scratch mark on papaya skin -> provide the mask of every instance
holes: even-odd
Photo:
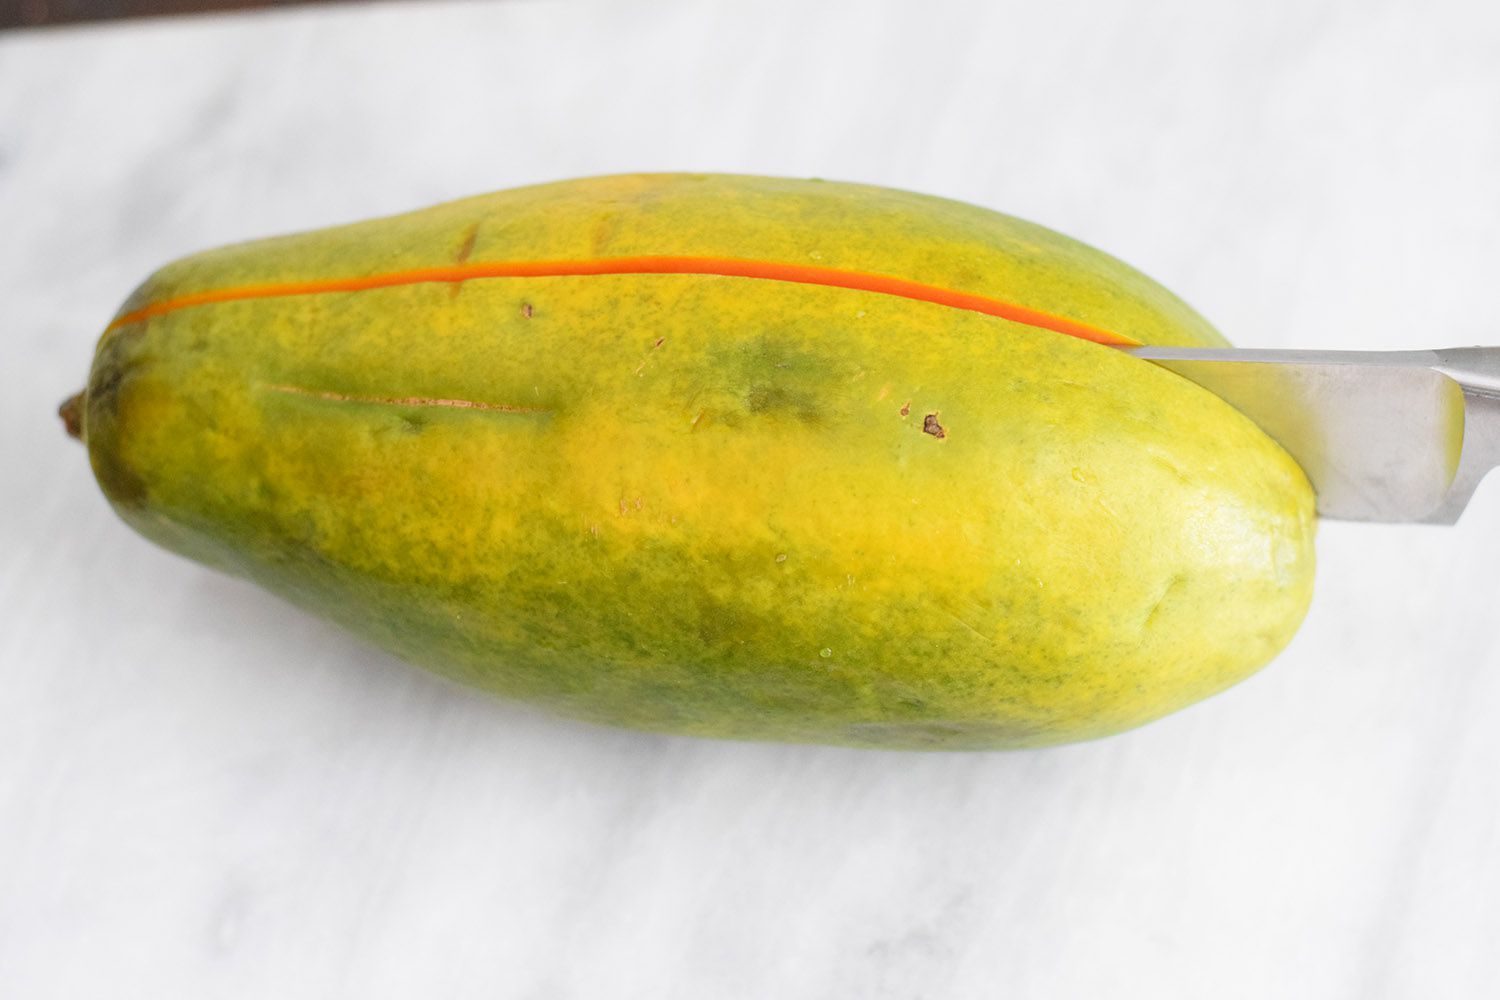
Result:
[[[471,256],[477,240],[480,224],[475,222],[468,230],[455,255],[454,261],[455,265],[464,265]],[[450,297],[456,298],[463,288],[463,281],[452,283]]]
[[[1181,588],[1186,582],[1185,577],[1181,574],[1174,574],[1167,583],[1161,594],[1152,605],[1146,616],[1141,631],[1149,631],[1154,625],[1163,606],[1173,594]]]
[[[281,394],[307,397],[332,402],[403,407],[430,407],[477,410],[516,414],[537,414],[552,412],[549,408],[524,406],[464,399],[414,396],[400,397],[389,397],[343,393],[327,390],[319,390],[284,384],[266,384],[261,387],[267,391]]]
[[[476,223],[470,227],[455,256],[455,264],[462,264],[467,262],[472,253],[476,242],[480,224]]]
[[[571,277],[613,275],[691,275],[776,281],[875,293],[975,312],[1105,345],[1139,346],[1135,339],[1073,319],[992,297],[882,274],[746,258],[649,255],[571,260],[469,261],[443,266],[301,281],[234,286],[192,292],[146,305],[117,317],[106,329],[106,333],[126,325],[187,308],[218,303],[330,293],[346,293],[418,284],[450,284],[487,278]]]
[[[987,641],[990,639],[979,629],[950,609],[945,608],[944,611],[952,620],[981,640]]]

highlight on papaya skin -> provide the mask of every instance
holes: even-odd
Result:
[[[1226,689],[1270,661],[1297,630],[1311,597],[1316,520],[1311,489],[1291,457],[1227,403],[1175,374],[1105,345],[1224,346],[1223,338],[1185,303],[1126,264],[1057,233],[977,207],[863,186],[724,176],[639,175],[538,185],[379,220],[210,251],[166,265],[128,300],[97,345],[88,390],[60,415],[84,439],[100,490],[128,526],[171,551],[243,577],[419,666],[574,719],[685,735],[921,750],[1011,749],[1094,739],[1133,728]]]
[[[642,256],[580,260],[470,262],[446,266],[379,273],[369,275],[210,289],[152,303],[118,317],[105,331],[190,307],[253,299],[357,291],[429,283],[459,283],[478,279],[604,275],[697,275],[746,278],[836,287],[897,296],[985,314],[1105,345],[1140,346],[1136,340],[1092,325],[1006,301],[892,276],[831,268],[747,259],[662,256]]]

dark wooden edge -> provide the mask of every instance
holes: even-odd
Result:
[[[0,0],[0,30],[20,29],[127,19],[174,16],[289,7],[344,1],[340,0]]]

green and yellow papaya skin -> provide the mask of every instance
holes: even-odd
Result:
[[[1158,285],[1113,258],[1036,225],[951,201],[860,185],[738,176],[632,175],[563,182],[492,194],[386,219],[213,250],[167,265],[131,296],[99,342],[86,393],[69,408],[103,492],[130,526],[171,550],[247,579],[449,678],[589,721],[694,735],[900,748],[977,749],[1039,746],[1115,734],[1192,703],[1245,678],[1281,650],[1305,615],[1313,582],[1314,496],[1299,467],[1251,422],[1212,394],[1111,344],[1224,344],[1200,316]]]

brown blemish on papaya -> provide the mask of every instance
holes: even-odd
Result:
[[[469,259],[475,246],[480,225],[476,223],[470,226],[455,255],[454,260],[455,265],[464,265]],[[450,296],[455,298],[460,292],[464,282],[460,280],[454,282],[451,287]]]
[[[601,254],[613,238],[618,228],[619,222],[617,214],[613,213],[607,213],[599,218],[594,227],[591,236],[591,252],[595,255]]]
[[[75,439],[82,440],[83,436],[83,411],[85,399],[85,394],[81,392],[66,399],[58,408],[58,415],[62,419],[66,433]]]
[[[467,262],[472,253],[475,246],[480,225],[475,222],[468,230],[455,256],[454,263],[461,264]]]
[[[400,397],[387,397],[344,393],[326,390],[318,390],[292,385],[276,384],[261,386],[267,391],[283,394],[308,397],[333,402],[406,407],[427,407],[469,409],[518,414],[551,412],[547,408],[533,407],[456,398],[412,396]]]
[[[533,306],[528,302],[523,302],[520,311],[523,318],[530,319],[533,317]]]
[[[910,413],[910,402],[908,401],[900,408],[899,413],[903,418],[908,417]]]
[[[923,423],[923,432],[943,440],[946,436],[945,428],[939,423],[937,412],[925,415]]]
[[[663,337],[658,337],[653,344],[653,349],[660,348],[664,342],[665,338]]]

